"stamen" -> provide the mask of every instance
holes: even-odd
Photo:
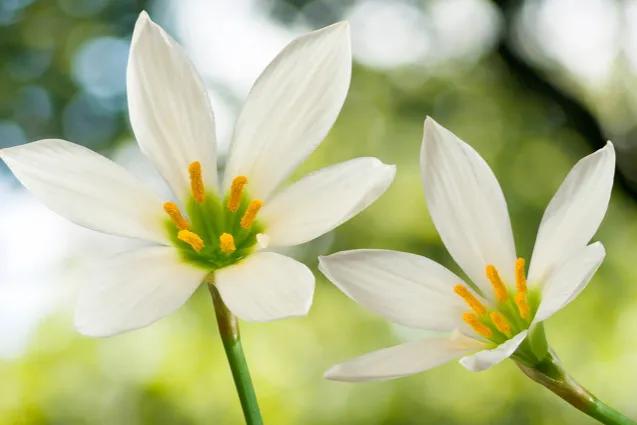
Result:
[[[530,315],[530,310],[528,302],[527,293],[527,283],[525,273],[525,260],[522,258],[518,258],[515,265],[516,281],[516,285],[517,293],[515,296],[514,300],[521,318],[527,320],[529,319]]]
[[[256,199],[251,201],[246,210],[242,218],[241,219],[240,224],[242,228],[247,229],[251,226],[258,212],[264,203],[260,200]]]
[[[162,205],[164,210],[169,216],[175,225],[181,230],[188,229],[189,225],[188,221],[184,218],[176,204],[172,202],[166,202]]]
[[[201,166],[200,162],[196,161],[190,164],[188,168],[189,174],[190,175],[191,191],[193,196],[198,203],[202,203],[204,199],[205,191],[202,176],[201,170]]]
[[[519,291],[516,295],[514,300],[521,318],[527,321],[530,317],[530,309],[527,298],[527,294]]]
[[[527,291],[526,279],[525,274],[525,260],[522,258],[518,258],[515,265],[516,281],[516,287],[517,291],[523,293]]]
[[[486,266],[486,274],[489,281],[491,282],[496,298],[499,302],[503,302],[507,300],[508,296],[506,287],[501,279],[499,274],[497,270],[493,265],[490,264]]]
[[[233,179],[227,204],[227,208],[232,212],[236,212],[240,206],[241,196],[244,187],[247,183],[247,176],[238,176]]]
[[[489,339],[493,336],[493,332],[489,328],[479,321],[478,317],[474,314],[469,312],[465,312],[462,317],[465,322],[476,332],[480,335],[488,339]]]
[[[462,284],[458,284],[453,287],[455,293],[462,298],[473,311],[479,316],[486,314],[487,310],[485,306]]]
[[[219,237],[219,243],[220,249],[223,253],[228,254],[230,254],[237,250],[236,249],[236,248],[233,236],[231,234],[227,233],[222,233]]]
[[[511,327],[507,320],[501,313],[497,311],[492,311],[490,315],[491,320],[498,330],[505,335],[510,338],[512,335],[511,331]]]
[[[196,252],[200,252],[204,247],[204,243],[200,236],[193,232],[184,229],[179,231],[177,237],[191,246]]]

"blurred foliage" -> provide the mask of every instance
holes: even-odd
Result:
[[[522,85],[496,53],[473,65],[449,63],[427,75],[418,67],[381,72],[355,65],[349,97],[333,131],[297,174],[356,156],[369,154],[398,165],[398,175],[391,189],[368,210],[300,253],[314,267],[317,254],[355,248],[389,248],[426,255],[459,272],[448,256],[427,214],[420,181],[418,158],[424,116],[428,114],[472,144],[495,170],[507,197],[519,254],[528,258],[543,209],[573,163],[592,150],[585,139],[571,127],[560,107]],[[378,383],[346,384],[322,380],[322,372],[333,363],[370,350],[423,336],[421,332],[396,327],[360,308],[318,275],[315,305],[308,317],[263,324],[242,324],[244,345],[267,424],[491,424],[589,424],[593,422],[523,376],[510,361],[482,373],[470,373],[455,363],[405,379]],[[41,326],[23,357],[0,361],[0,424],[241,424],[241,413],[214,322],[209,295],[202,290],[179,312],[148,328],[108,339],[88,339],[75,333],[68,313],[55,314]],[[53,1],[0,0],[0,145],[8,146],[43,137],[61,137],[103,150],[128,137],[123,86],[126,46],[137,12],[145,5],[103,0]],[[569,371],[600,398],[637,418],[634,396],[636,370],[634,343],[637,327],[636,249],[637,213],[634,202],[621,190],[615,190],[607,217],[596,239],[603,240],[609,256],[583,296],[547,323],[548,337]]]

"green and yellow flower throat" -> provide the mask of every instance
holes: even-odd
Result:
[[[253,251],[257,241],[257,234],[261,233],[264,227],[255,219],[263,203],[259,198],[251,200],[244,189],[248,182],[246,176],[238,176],[234,178],[229,192],[222,201],[213,193],[206,191],[203,181],[200,162],[196,161],[190,164],[188,168],[191,186],[191,195],[186,202],[185,206],[188,218],[184,217],[176,204],[172,202],[164,203],[163,208],[170,219],[165,222],[171,240],[185,260],[208,269],[218,269],[235,263]]]
[[[491,284],[495,297],[494,305],[487,307],[463,284],[456,284],[453,289],[456,294],[462,298],[471,310],[463,314],[462,319],[478,334],[495,343],[500,344],[518,333],[528,328],[539,305],[539,292],[529,291],[525,274],[525,262],[523,258],[517,258],[515,265],[515,294],[510,294],[508,286],[504,283],[496,267],[490,264],[486,266],[485,271],[487,278]]]

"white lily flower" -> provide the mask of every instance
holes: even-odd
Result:
[[[421,155],[421,166],[426,198],[432,219],[446,248],[472,282],[466,282],[444,267],[429,259],[409,253],[381,250],[358,250],[341,252],[320,258],[320,270],[342,291],[357,302],[399,324],[429,330],[445,332],[446,336],[408,343],[376,351],[332,367],[325,373],[328,379],[351,381],[395,378],[423,371],[458,358],[463,366],[472,371],[484,370],[513,355],[523,357],[528,336],[542,322],[571,302],[584,288],[604,258],[605,252],[601,243],[588,244],[600,224],[607,209],[614,175],[615,153],[611,143],[579,161],[570,172],[545,211],[537,237],[527,280],[524,260],[517,257],[505,199],[493,172],[475,150],[430,118],[426,118]]]
[[[286,256],[262,249],[302,244],[332,230],[372,203],[390,185],[396,169],[373,158],[358,158],[325,168],[277,192],[277,187],[320,143],[333,124],[345,100],[352,71],[348,23],[341,22],[292,40],[264,71],[254,85],[239,116],[222,185],[217,180],[216,136],[213,115],[203,82],[180,46],[142,11],[134,29],[127,73],[127,84],[130,118],[139,146],[159,170],[176,197],[175,202],[163,202],[117,164],[81,146],[66,141],[47,139],[0,151],[0,155],[22,184],[54,211],[83,226],[106,233],[144,239],[152,245],[120,255],[105,264],[95,283],[88,284],[81,292],[76,312],[76,328],[85,335],[106,336],[148,325],[179,308],[204,280],[214,282],[228,308],[241,319],[262,321],[307,314],[313,298],[314,276],[306,266]]]

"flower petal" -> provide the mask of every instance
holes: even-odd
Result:
[[[596,242],[582,249],[565,262],[556,268],[547,278],[542,290],[542,298],[532,324],[536,324],[547,319],[555,313],[563,308],[576,298],[579,294],[587,285],[590,280],[601,264],[605,256],[605,250],[603,246],[600,242]]]
[[[440,338],[432,338],[407,343],[375,351],[355,358],[346,362],[333,366],[325,373],[324,377],[331,380],[355,382],[360,381],[392,379],[421,372],[436,367],[479,349],[481,344],[474,340],[466,337],[459,336],[455,338],[444,337]]]
[[[301,244],[326,233],[349,219],[374,202],[387,188],[392,181],[395,174],[395,167],[384,164],[377,159],[368,157],[355,159],[327,167],[305,177],[277,195],[263,207],[260,219],[265,225],[270,246],[287,246]]]
[[[514,282],[515,249],[509,217],[505,200],[500,187],[491,169],[475,150],[428,116],[425,122],[424,137],[421,152],[421,166],[425,192],[430,214],[445,246],[456,262],[476,284],[482,289],[485,296],[491,297],[490,285],[485,274],[485,267],[489,264],[494,265],[506,282]]]
[[[180,46],[161,28],[152,21],[143,11],[137,21],[133,35],[127,72],[127,85],[129,112],[132,127],[142,150],[152,161],[177,196],[183,200],[190,194],[188,164],[198,160],[202,166],[202,174],[208,190],[217,191],[216,139],[213,114],[204,84]]]
[[[11,148],[0,150],[0,156],[22,184],[53,211],[82,226],[106,233],[143,239],[164,244],[168,244],[163,225],[163,218],[162,204],[156,196],[123,168],[110,160],[82,146],[62,140],[46,139]]]
[[[88,284],[81,290],[75,314],[75,325],[80,333],[90,336],[108,336],[146,326],[173,312],[187,301],[200,284],[208,272],[182,262],[176,250],[171,247],[161,247],[153,246],[118,255],[105,263],[99,272],[95,273],[96,281]]]
[[[329,280],[351,298],[365,307],[399,324],[433,330],[450,331],[462,325],[462,313],[466,307],[461,299],[454,294],[453,285],[462,281],[457,276],[432,260],[416,255],[397,251],[379,250],[354,250],[340,252],[327,256],[319,257],[319,268]]]
[[[597,230],[606,212],[610,198],[615,166],[615,153],[612,143],[608,142],[606,146],[580,160],[571,170],[545,210],[539,229],[530,265],[529,278],[530,282],[541,282],[566,259],[586,246]]]
[[[527,336],[529,330],[524,330],[498,346],[494,349],[484,350],[469,356],[463,357],[459,362],[468,370],[476,372],[485,370],[497,364],[511,356],[517,349]]]
[[[342,22],[302,36],[291,42],[268,66],[255,83],[240,114],[236,125],[231,152],[226,169],[224,188],[228,189],[233,178],[239,175],[248,176],[250,196],[266,200],[279,183],[318,146],[335,121],[344,102],[349,85],[351,70],[351,54],[348,23]]]
[[[305,315],[311,307],[314,289],[314,277],[311,271],[303,264],[291,258],[272,252],[259,252],[248,257],[240,263],[215,271],[215,284],[226,306],[241,319],[251,321],[268,321],[288,317]]]

